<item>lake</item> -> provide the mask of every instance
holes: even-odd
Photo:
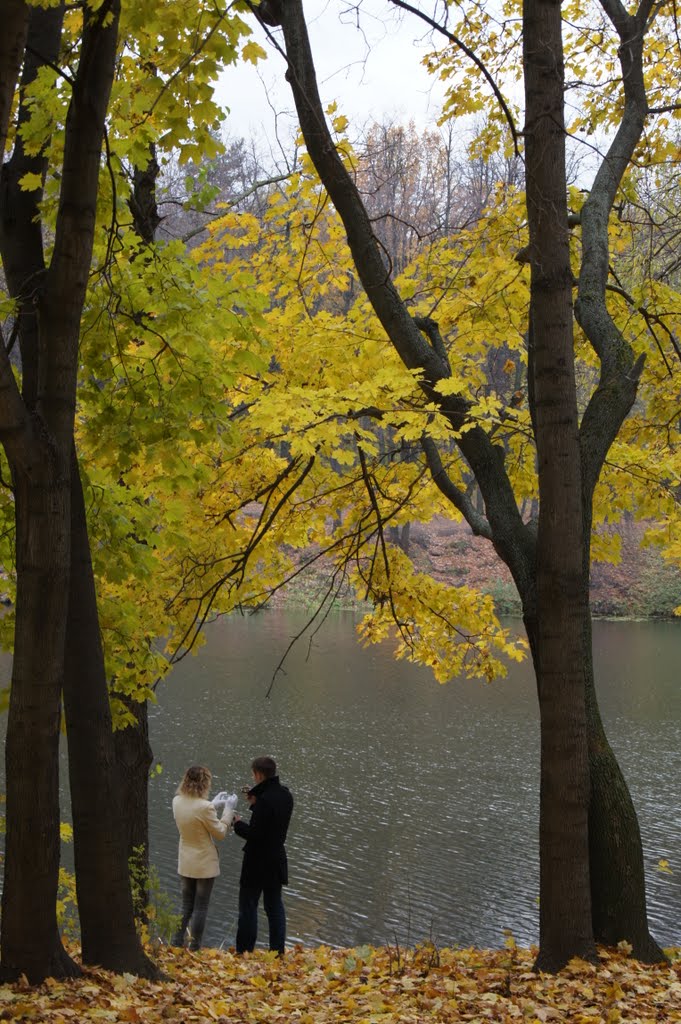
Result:
[[[294,646],[267,699],[271,679],[289,644],[305,623],[304,615],[273,609],[251,617],[233,616],[211,626],[203,650],[181,662],[159,690],[159,702],[150,713],[151,744],[163,771],[152,780],[150,794],[151,857],[164,889],[177,898],[177,835],[171,812],[172,797],[185,768],[196,761],[211,767],[215,789],[237,791],[250,780],[249,762],[258,754],[273,754],[297,801],[289,835],[290,886],[286,892],[289,942],[337,946],[390,943],[413,944],[430,938],[439,945],[501,946],[506,928],[524,945],[538,938],[538,712],[530,664],[512,665],[507,678],[491,684],[467,680],[438,685],[427,670],[392,659],[389,647],[363,649],[355,642],[353,614],[332,614],[310,644],[303,638]],[[643,833],[650,915],[655,936],[664,945],[681,945],[681,688],[679,684],[681,622],[595,622],[595,667],[605,724],[632,791]],[[206,945],[233,945],[242,842],[230,834],[220,846],[221,875],[214,889],[205,936]],[[658,870],[660,860],[669,861],[673,875]],[[266,922],[261,912],[261,939],[266,939]]]

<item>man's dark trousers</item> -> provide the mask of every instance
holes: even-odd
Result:
[[[239,892],[239,912],[236,941],[236,953],[250,952],[254,949],[257,938],[257,910],[261,892],[263,896],[264,909],[268,919],[269,931],[269,949],[283,955],[285,945],[286,921],[281,884],[262,887],[241,885]]]

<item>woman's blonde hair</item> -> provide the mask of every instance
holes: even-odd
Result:
[[[206,797],[209,791],[212,779],[212,775],[209,769],[203,766],[195,765],[187,769],[178,788],[177,793],[196,797]]]

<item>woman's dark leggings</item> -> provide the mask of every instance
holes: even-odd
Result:
[[[186,933],[189,929],[190,937],[189,948],[196,951],[200,948],[206,921],[208,906],[215,878],[193,878],[180,876],[181,882],[182,910],[181,924],[173,939],[172,945],[179,947],[183,946]]]

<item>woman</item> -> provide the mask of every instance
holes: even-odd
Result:
[[[183,946],[187,929],[190,933],[189,949],[197,951],[200,947],[206,921],[208,905],[215,878],[219,875],[219,862],[214,840],[223,840],[230,828],[234,812],[229,804],[225,805],[221,819],[218,818],[215,806],[207,799],[212,778],[211,772],[205,766],[193,766],[188,768],[173,800],[173,813],[180,835],[178,861],[178,873],[181,879],[182,909],[181,924],[173,940],[173,946]]]

